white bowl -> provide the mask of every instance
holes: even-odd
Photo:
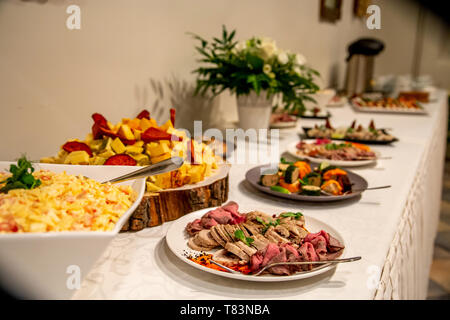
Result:
[[[44,299],[66,299],[71,297],[76,290],[78,270],[80,271],[80,283],[127,220],[141,202],[145,189],[145,178],[121,182],[120,184],[130,185],[137,194],[137,198],[130,208],[123,214],[112,231],[105,232],[100,231],[32,233],[14,234],[0,234],[0,283],[8,291],[19,298]],[[80,174],[99,181],[103,181],[132,171],[138,168],[130,166],[89,166],[42,164],[33,164],[36,170],[45,169],[55,172],[61,172],[65,171],[69,174]],[[8,170],[11,162],[0,162],[0,171]]]

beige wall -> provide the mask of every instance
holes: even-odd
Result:
[[[335,24],[319,23],[319,1],[311,0],[130,0],[79,0],[70,1],[58,0],[38,1],[0,0],[0,136],[1,160],[13,160],[25,151],[32,159],[55,154],[59,146],[67,139],[73,137],[83,138],[91,128],[90,114],[100,112],[114,122],[125,116],[133,116],[144,107],[148,107],[161,119],[166,117],[168,106],[175,105],[179,110],[181,126],[195,118],[205,118],[210,103],[188,97],[181,81],[193,82],[191,71],[195,66],[194,42],[185,32],[190,31],[209,38],[220,33],[222,23],[237,30],[237,36],[241,39],[256,35],[264,35],[276,39],[278,46],[304,54],[311,65],[322,73],[321,86],[342,85],[345,71],[346,48],[349,42],[362,35],[377,37],[386,41],[387,49],[377,60],[376,73],[409,73],[412,66],[412,54],[418,9],[405,0],[373,1],[382,7],[382,30],[367,30],[364,22],[353,17],[352,10],[353,1],[343,0],[342,19]],[[234,98],[225,95],[212,107],[215,123],[237,120]],[[65,26],[67,6],[73,3],[81,7],[81,30],[68,30]],[[434,74],[435,69],[424,63],[424,69]],[[161,85],[163,96],[154,89]],[[167,81],[172,82],[172,89],[167,87]]]

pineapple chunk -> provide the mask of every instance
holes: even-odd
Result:
[[[171,154],[169,153],[165,153],[163,154],[155,157],[151,157],[151,161],[153,164],[156,163],[160,162],[167,159],[171,158]]]
[[[126,153],[135,154],[141,154],[143,152],[143,148],[142,147],[138,147],[131,145],[132,146],[127,146],[125,147],[125,151]]]
[[[64,163],[67,164],[71,164],[75,165],[80,164],[89,164],[89,154],[85,151],[74,151],[70,153],[69,153],[65,159]]]
[[[125,145],[122,142],[119,138],[115,138],[113,142],[111,143],[111,147],[114,152],[119,153],[124,153],[126,149]]]
[[[168,131],[169,128],[173,128],[173,126],[171,121],[169,118],[165,124],[160,127],[161,130]]]
[[[142,131],[137,129],[133,129],[133,133],[135,138],[135,140],[140,141],[141,139],[141,137]]]
[[[90,164],[93,165],[103,165],[106,160],[106,158],[100,157],[98,156],[96,156],[90,159]]]
[[[134,155],[132,153],[131,157],[137,161],[139,166],[143,166],[151,164],[148,156],[144,154],[140,154]]]
[[[144,141],[140,140],[141,141],[137,141],[131,146],[139,147],[143,147],[144,145]]]
[[[111,151],[112,151],[111,145],[113,140],[111,137],[109,137],[105,140],[103,140],[102,147],[101,145],[100,150]]]
[[[129,118],[122,118],[122,122],[121,120],[122,124],[127,124],[132,120]]]
[[[107,121],[107,125],[110,130],[114,130],[115,128],[115,127],[111,122]]]
[[[190,183],[196,183],[202,181],[204,177],[204,167],[201,165],[191,165],[191,168],[189,172],[190,178]]]
[[[146,190],[149,192],[157,192],[162,190],[163,189],[159,187],[155,184],[149,181],[147,181],[146,184]]]
[[[149,128],[153,126],[152,122],[149,120],[145,118],[141,119],[140,120],[140,127],[143,132],[147,130]]]
[[[127,125],[132,129],[136,130],[140,130],[140,121],[141,123],[140,119],[136,118],[131,120],[130,120]]]
[[[88,145],[95,139],[93,139],[93,135],[92,133],[88,133],[86,136],[85,141]]]
[[[128,125],[124,124],[122,124],[118,132],[118,136],[124,139],[130,140],[134,140],[135,138],[135,137],[131,129]]]
[[[156,185],[161,188],[163,189],[167,189],[172,187],[171,182],[171,172],[167,172],[167,173],[160,174],[155,176],[156,179],[155,184]]]
[[[168,145],[169,144],[162,143],[152,142],[148,144],[147,143],[147,148],[146,150],[150,157],[156,157],[166,153],[170,153],[172,151],[171,150]]]
[[[98,156],[103,158],[107,159],[112,156],[116,154],[111,150],[108,150],[100,154],[98,154]]]
[[[88,144],[92,151],[98,152],[101,148],[103,144],[103,139],[96,139],[98,140],[93,140],[88,143]]]

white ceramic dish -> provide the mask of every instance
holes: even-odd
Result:
[[[305,159],[311,161],[312,163],[316,163],[327,162],[331,165],[342,167],[354,167],[370,165],[376,163],[377,159],[369,160],[355,160],[351,161],[337,160],[333,160],[317,158],[306,156],[301,156],[297,154],[298,149],[296,147],[298,141],[289,145],[286,151],[291,155],[299,159]],[[305,139],[304,142],[308,143],[312,143],[316,141],[316,139]],[[339,144],[344,142],[342,141],[332,140],[331,142],[337,143]],[[378,157],[380,156],[379,152],[373,150]]]
[[[289,281],[313,277],[323,273],[335,267],[328,264],[316,268],[311,271],[301,272],[288,276],[264,275],[260,276],[256,276],[240,274],[234,274],[216,270],[202,266],[186,258],[185,254],[186,252],[195,253],[199,253],[189,248],[187,244],[189,237],[185,230],[186,225],[190,222],[201,217],[207,212],[216,208],[208,208],[191,213],[180,218],[173,222],[166,235],[166,241],[170,249],[179,259],[197,269],[220,276],[234,279],[259,282],[274,282]],[[319,220],[305,215],[306,227],[310,232],[319,232],[320,230],[324,230],[328,232],[341,242],[344,246],[346,246],[342,237],[334,228]],[[279,212],[266,212],[269,213],[280,213],[284,211],[280,208]],[[345,248],[344,251],[340,257],[340,258],[344,258],[345,254]],[[214,252],[213,249],[210,253]]]
[[[113,231],[104,232],[61,232],[14,234],[0,234],[0,283],[15,296],[34,299],[66,299],[71,297],[76,290],[68,288],[67,283],[77,284],[77,270],[79,270],[81,281],[94,264],[140,203],[145,191],[145,179],[138,179],[123,182],[119,184],[130,185],[137,194],[137,199],[118,221]],[[38,163],[33,165],[36,170],[44,169],[56,172],[61,172],[65,171],[69,174],[80,174],[96,180],[103,181],[136,170],[136,167],[128,166],[89,166],[42,164]],[[7,171],[11,162],[0,162],[0,171]]]

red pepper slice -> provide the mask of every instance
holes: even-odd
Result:
[[[141,111],[138,115],[137,118],[140,119],[146,118],[146,119],[150,120],[150,115],[149,111],[145,110]]]
[[[141,139],[146,143],[162,140],[177,141],[182,141],[182,137],[179,137],[175,135],[168,133],[160,129],[152,127],[149,127],[145,132],[141,134]]]
[[[175,118],[176,110],[173,108],[171,108],[170,111],[170,119],[172,123],[173,127],[175,127]]]
[[[68,141],[70,142],[66,142],[62,147],[65,151],[71,153],[69,152],[80,151],[84,151],[88,153],[90,157],[93,156],[92,150],[90,148],[87,144],[81,142],[75,141]]]
[[[118,165],[131,166],[135,166],[137,165],[137,161],[130,156],[126,154],[118,154],[108,158],[105,162],[104,165]]]
[[[131,140],[123,139],[119,137],[119,138],[122,142],[124,145],[132,145],[136,143],[136,140]]]
[[[94,113],[92,116],[94,123],[98,124],[102,127],[108,127],[106,118],[102,115],[98,113]]]

